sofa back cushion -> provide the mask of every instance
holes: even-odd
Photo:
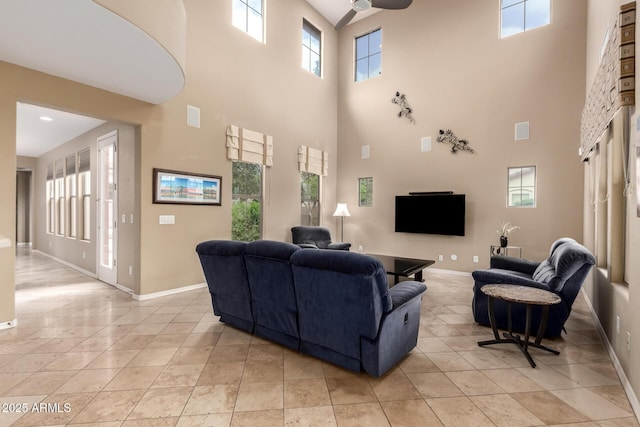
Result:
[[[533,280],[547,284],[551,290],[559,293],[562,292],[566,282],[585,265],[592,266],[595,262],[594,258],[588,250],[578,243],[569,241],[560,245],[554,250],[549,258],[541,263],[535,271],[532,277]]]
[[[199,256],[212,299],[214,311],[216,315],[222,316],[226,313],[244,320],[253,321],[250,305],[250,296],[244,257],[244,253],[247,243],[243,242],[223,240],[211,240],[197,244],[196,251]]]
[[[360,358],[360,339],[362,335],[375,340],[383,314],[393,309],[385,271],[379,260],[363,254],[341,251],[321,251],[304,249],[294,253],[291,257],[298,310],[300,336],[301,340],[333,350],[356,359]]]
[[[298,337],[297,310],[290,258],[292,254],[301,249],[297,246],[289,243],[264,240],[248,243],[245,252],[245,258],[248,280],[251,293],[251,307],[256,325],[260,325],[275,331],[287,334],[293,337]]]

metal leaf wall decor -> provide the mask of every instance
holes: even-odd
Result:
[[[408,105],[405,94],[401,94],[398,90],[395,95],[392,99],[391,102],[400,106],[400,111],[397,115],[398,119],[403,117],[408,119],[411,123],[415,123],[415,120],[412,115],[412,108]]]
[[[449,129],[445,131],[441,129],[439,131],[439,135],[436,140],[441,143],[448,143],[452,144],[451,153],[455,154],[459,151],[468,151],[474,154],[474,150],[468,145],[468,141],[464,139],[460,139]]]

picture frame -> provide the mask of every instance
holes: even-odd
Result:
[[[221,205],[221,193],[222,177],[214,175],[190,173],[188,172],[154,168],[153,171],[153,204],[177,204],[200,205]]]

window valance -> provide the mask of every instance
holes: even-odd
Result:
[[[300,145],[298,151],[298,157],[299,171],[311,173],[322,176],[326,176],[328,173],[328,153],[317,149]]]
[[[614,116],[622,107],[635,105],[635,22],[636,18],[635,1],[621,6],[619,18],[607,34],[608,38],[603,46],[602,59],[582,112],[581,127],[580,156],[583,160],[589,157],[599,139],[602,137]]]
[[[226,132],[226,138],[227,158],[230,160],[237,160],[245,162],[260,164],[266,166],[273,166],[273,140],[272,136],[267,135],[246,129],[237,126],[229,125]]]

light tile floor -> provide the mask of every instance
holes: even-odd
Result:
[[[207,289],[139,302],[124,293],[37,254],[20,249],[16,264],[17,328],[0,331],[0,426],[87,425],[106,427],[153,426],[482,426],[572,425],[577,426],[639,426],[581,296],[577,300],[567,327],[569,334],[546,343],[562,352],[557,356],[531,349],[539,368],[533,369],[513,345],[478,348],[477,341],[491,337],[490,329],[473,324],[470,310],[472,279],[466,276],[427,270],[419,343],[409,356],[382,378],[349,372],[222,325],[213,314]]]

